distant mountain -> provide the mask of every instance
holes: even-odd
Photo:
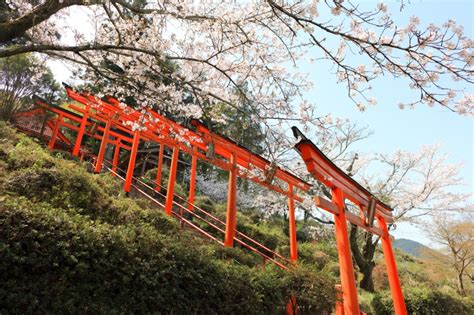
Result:
[[[427,248],[426,246],[416,241],[411,240],[402,238],[398,239],[397,239],[393,242],[393,246],[398,249],[402,250],[416,257],[420,257],[422,249]]]

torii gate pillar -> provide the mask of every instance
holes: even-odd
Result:
[[[296,225],[295,210],[295,204],[293,194],[294,193],[292,184],[289,184],[288,190],[289,196],[288,200],[289,214],[289,227],[290,249],[290,258],[293,263],[296,263],[297,259],[298,259],[297,248]]]
[[[129,193],[131,189],[132,180],[133,178],[135,165],[136,157],[140,140],[140,133],[137,129],[134,133],[133,141],[131,150],[129,162],[126,175],[124,187],[124,192]]]
[[[172,158],[170,166],[168,183],[167,188],[167,192],[165,206],[164,210],[167,215],[171,215],[172,213],[173,204],[174,196],[174,188],[176,179],[179,154],[180,149],[176,144],[173,148]]]
[[[233,247],[233,240],[235,236],[236,222],[236,194],[237,186],[236,188],[237,181],[236,154],[232,152],[230,161],[231,167],[229,171],[228,192],[227,209],[226,222],[226,226],[224,244],[227,247]]]
[[[385,221],[383,217],[378,217],[379,225],[383,232],[383,236],[381,237],[382,245],[389,283],[390,288],[394,306],[395,314],[400,315],[406,315],[407,313],[403,295],[401,288],[400,281],[398,275],[393,249],[391,244],[390,237],[387,226]]]
[[[352,263],[352,257],[349,242],[345,212],[344,200],[342,192],[339,188],[332,189],[332,200],[337,205],[339,213],[334,215],[334,219],[336,234],[336,240],[339,259],[340,277],[341,281],[344,309],[344,314],[351,314],[355,315],[360,313],[354,271]]]

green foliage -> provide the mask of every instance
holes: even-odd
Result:
[[[375,314],[372,308],[374,293],[368,292],[363,290],[359,290],[358,294],[359,304],[360,311],[365,313],[369,315]]]
[[[250,211],[246,211],[247,215],[240,211],[237,214],[237,230],[242,233],[257,241],[272,251],[278,251],[285,254],[286,256],[289,251],[286,245],[289,243],[288,237],[284,234],[282,229],[277,226],[264,223],[256,223],[252,220],[252,216],[248,217],[248,213],[253,213]],[[195,204],[204,210],[214,215],[222,221],[225,222],[226,209],[223,205],[216,204],[206,196],[200,196],[195,198]],[[197,222],[194,222],[206,231],[212,235],[219,238],[222,237],[222,234],[206,224]],[[265,254],[272,255],[272,254],[263,250],[261,251]],[[237,261],[245,261],[248,259],[237,259]],[[260,257],[254,257],[253,260],[257,259],[260,260]]]
[[[141,313],[156,310],[163,312],[193,313],[197,311],[211,313],[223,313],[248,312],[253,314],[278,312],[285,304],[289,292],[294,293],[305,308],[330,311],[332,304],[333,284],[321,275],[300,271],[287,272],[275,271],[268,276],[265,270],[251,269],[215,260],[186,243],[162,234],[149,224],[130,224],[115,226],[90,220],[79,214],[68,213],[45,203],[33,203],[25,198],[3,197],[0,212],[0,251],[3,257],[0,266],[0,271],[4,276],[0,290],[0,301],[5,301],[1,307],[4,311],[37,312],[60,312],[64,310],[70,312]]]
[[[426,272],[426,266],[421,262],[413,259],[413,257],[410,257],[411,259],[398,264],[398,273],[402,280],[402,284],[410,287],[415,286],[422,284],[425,286],[429,286],[434,288],[438,285],[432,282],[429,275]],[[400,260],[400,256],[397,260]]]
[[[298,255],[299,259],[308,265],[310,265],[319,270],[323,270],[327,266],[333,261],[333,258],[324,252],[318,249],[318,245],[311,243],[302,243],[298,245]]]
[[[85,165],[73,160],[65,160],[56,152],[48,153],[32,140],[16,134],[3,123],[0,127],[0,173],[0,273],[2,277],[0,284],[0,313],[108,313],[112,314],[141,313],[277,314],[283,312],[290,295],[294,295],[303,309],[310,313],[331,311],[334,301],[334,282],[323,274],[303,269],[284,271],[272,266],[263,267],[253,254],[236,248],[228,249],[212,244],[193,233],[180,229],[177,223],[141,199],[126,198],[120,191],[120,185],[109,175],[94,175],[87,172]],[[262,233],[249,219],[246,223],[249,231],[268,238],[273,247],[282,236],[277,231],[262,225]],[[213,205],[203,199],[204,204]]]
[[[215,212],[216,210],[216,206],[215,204],[209,197],[205,196],[197,196],[196,198],[195,196],[194,204],[198,207],[211,214]]]
[[[336,244],[333,242],[317,242],[316,245],[316,249],[328,255],[328,256],[333,258],[333,260],[337,260],[338,258],[338,254]]]
[[[155,187],[156,174],[156,169],[150,169],[141,179],[148,185],[152,187]],[[167,165],[163,165],[162,169],[161,178],[161,186],[165,188],[166,189],[168,184],[169,174],[169,168]],[[174,194],[178,196],[187,200],[187,193],[183,186],[181,185],[177,182],[175,182],[174,189]]]
[[[55,81],[51,71],[39,60],[30,54],[23,54],[5,58],[0,58],[0,119],[7,120],[11,120],[14,114],[20,111],[31,107],[32,103],[31,97],[35,95],[39,96],[49,102],[56,102],[63,96],[59,93],[60,88],[59,84]]]
[[[302,314],[321,314],[327,309],[323,303],[314,303],[315,300],[322,301],[331,305],[334,305],[336,301],[336,292],[334,283],[328,280],[329,278],[323,273],[319,273],[311,272],[303,268],[299,268],[285,275],[289,278],[289,283],[291,284],[290,291],[291,295],[297,297],[298,308]],[[330,284],[332,285],[321,291],[321,288]]]
[[[289,240],[282,232],[282,231],[270,226],[265,224],[261,224],[257,225],[253,223],[246,217],[239,215],[237,219],[237,230],[258,241],[264,245],[272,251],[276,250],[278,246],[288,244]]]
[[[249,91],[248,87],[244,84],[234,91],[238,99],[239,105],[235,107],[231,107],[227,104],[221,103],[214,103],[204,104],[204,111],[202,119],[205,124],[212,130],[222,134],[230,138],[239,144],[244,146],[253,152],[259,154],[263,152],[263,143],[265,139],[265,134],[260,125],[252,118],[257,112],[255,105],[249,101],[248,95]],[[216,123],[215,117],[224,118],[225,122]]]
[[[64,309],[74,312],[88,311],[97,312],[148,312],[154,309],[170,312],[174,309],[184,312],[192,312],[198,309],[212,311],[214,301],[226,303],[224,294],[234,296],[224,283],[229,279],[233,284],[232,289],[244,291],[245,283],[234,274],[212,264],[192,249],[172,239],[166,239],[149,225],[129,225],[116,227],[91,221],[79,215],[68,215],[63,211],[42,203],[33,203],[16,198],[11,200],[7,199],[2,207],[0,220],[2,228],[2,272],[5,276],[0,296],[0,300],[6,301],[5,309],[32,312],[57,312]],[[252,302],[252,291],[240,292],[242,302]],[[21,305],[20,295],[25,302]]]
[[[244,265],[249,267],[253,267],[259,265],[263,265],[263,261],[261,257],[254,254],[248,251],[244,251],[237,247],[231,248],[219,246],[211,246],[213,247],[208,246],[209,249],[213,249],[209,253],[214,257],[219,259],[228,261],[232,260],[240,265]]]
[[[439,291],[424,287],[410,287],[404,289],[404,294],[407,310],[409,314],[431,314],[435,315],[454,314],[467,315],[472,314],[472,310],[474,309],[474,303],[466,299],[462,299]],[[372,301],[372,306],[374,313],[382,315],[387,314],[393,314],[393,303],[389,292],[387,291],[381,294],[375,294]]]

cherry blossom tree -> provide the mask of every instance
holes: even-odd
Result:
[[[457,217],[439,216],[433,219],[433,224],[426,230],[433,240],[444,247],[440,248],[445,255],[431,255],[430,258],[436,260],[446,261],[446,257],[448,257],[449,264],[456,273],[457,279],[457,287],[459,295],[466,296],[465,277],[471,280],[474,273],[474,223],[471,217]]]
[[[399,106],[413,106],[418,103],[437,104],[459,113],[469,115],[473,113],[473,98],[458,81],[472,85],[473,41],[464,35],[463,28],[451,20],[440,26],[430,24],[423,28],[418,17],[412,17],[409,24],[404,26],[396,25],[384,4],[380,3],[371,9],[362,9],[349,1],[298,1],[292,2],[268,0],[254,1],[195,1],[65,0],[2,0],[5,11],[0,20],[0,58],[27,52],[36,52],[71,62],[84,68],[84,76],[92,79],[100,75],[113,83],[106,93],[131,94],[145,106],[158,103],[168,106],[181,115],[200,117],[203,103],[222,102],[237,109],[234,91],[246,83],[251,92],[247,94],[257,110],[251,118],[273,127],[280,120],[300,122],[304,125],[321,125],[314,106],[302,97],[304,91],[313,85],[304,74],[291,70],[291,65],[315,55],[335,65],[335,75],[356,105],[362,109],[368,104],[376,104],[376,100],[370,97],[371,82],[378,77],[387,75],[405,79],[408,85],[419,92],[419,97]],[[91,33],[84,32],[84,27],[67,23],[80,9],[89,11],[89,19],[85,21]],[[177,72],[170,73],[161,70],[163,60],[177,64]],[[175,84],[165,86],[156,82],[156,77],[165,76]],[[353,64],[351,54],[359,55],[364,60],[359,64]],[[105,61],[112,61],[120,68],[110,69]],[[192,103],[184,102],[183,94],[192,97]]]
[[[438,216],[455,215],[459,213],[472,213],[474,209],[472,201],[472,194],[456,192],[456,188],[462,187],[464,183],[460,173],[463,165],[447,163],[447,155],[441,153],[439,145],[425,146],[415,153],[398,150],[392,154],[376,154],[369,158],[369,162],[361,165],[357,165],[353,171],[356,179],[366,187],[380,199],[390,205],[393,209],[394,222],[407,221],[426,224],[423,220],[428,216]],[[361,287],[369,291],[373,291],[372,272],[374,265],[374,258],[379,242],[379,238],[352,225],[350,232],[350,242],[355,261],[363,276],[360,282]],[[391,230],[396,226],[390,225]]]

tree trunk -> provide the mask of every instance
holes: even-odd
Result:
[[[374,292],[374,286],[373,279],[372,275],[375,264],[373,260],[378,240],[373,241],[372,235],[370,233],[364,232],[365,241],[363,246],[363,251],[361,252],[357,241],[358,227],[352,223],[350,233],[350,241],[351,249],[354,259],[359,270],[363,274],[363,278],[360,282],[360,287],[366,291],[370,292]]]
[[[68,7],[75,5],[90,5],[99,4],[100,0],[91,0],[87,1],[83,0],[64,0],[60,1],[56,0],[46,0],[46,1],[37,6],[32,10],[24,15],[9,21],[5,19],[0,24],[0,43],[4,44],[12,40],[24,35],[26,31],[48,19],[62,9]]]
[[[463,274],[462,272],[458,274],[458,292],[462,297],[466,296],[465,290],[463,282]]]
[[[305,225],[308,221],[310,217],[309,212],[310,211],[304,211],[304,214],[303,221]]]
[[[371,261],[366,264],[365,269],[359,267],[360,271],[363,275],[362,279],[360,282],[360,287],[366,291],[371,292],[375,292],[373,278],[372,276],[374,267],[375,267],[375,263]]]

